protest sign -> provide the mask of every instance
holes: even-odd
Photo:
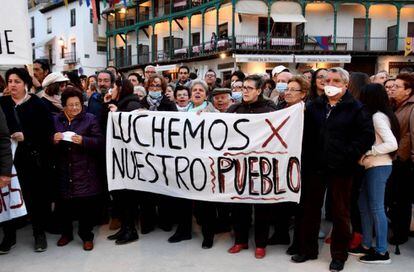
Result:
[[[120,112],[110,113],[108,120],[107,139],[107,173],[109,190],[130,189],[151,192],[183,198],[209,201],[243,203],[272,203],[289,201],[298,202],[300,197],[301,180],[300,171],[304,105],[301,103],[280,111],[261,114],[195,113],[137,111],[130,113]]]
[[[28,7],[26,0],[15,0],[11,1],[2,1],[2,5],[0,9],[0,65],[23,65],[32,63],[32,50],[30,42],[29,33]]]

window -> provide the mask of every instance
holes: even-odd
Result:
[[[227,23],[220,24],[218,29],[219,29],[218,37],[221,39],[226,38],[228,38],[228,23],[226,22]]]
[[[197,33],[192,33],[192,44],[193,46],[198,45],[200,45],[200,34],[199,32]]]
[[[32,43],[32,59],[35,60],[36,59],[35,54],[35,43]]]
[[[107,47],[106,38],[104,37],[98,37],[97,44],[97,49],[98,53],[101,52],[107,52]]]
[[[47,19],[47,34],[53,33],[52,32],[52,19],[53,18],[49,17]]]
[[[72,27],[76,25],[76,9],[71,9],[70,12],[70,26]]]
[[[35,36],[35,30],[34,17],[31,17],[31,27],[30,31],[31,35],[31,38],[34,38]]]

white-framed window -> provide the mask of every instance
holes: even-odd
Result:
[[[76,9],[74,8],[75,9],[71,9],[70,12],[70,25],[71,27],[76,26]]]

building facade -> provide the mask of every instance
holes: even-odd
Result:
[[[209,68],[214,69],[222,77],[226,77],[236,68],[248,73],[268,72],[276,65],[283,64],[295,69],[327,67],[341,65],[352,71],[361,71],[372,74],[379,70],[386,70],[393,74],[398,73],[399,69],[409,66],[413,67],[414,57],[403,57],[404,38],[414,36],[414,1],[357,1],[349,0],[315,1],[306,0],[294,1],[252,0],[132,0],[127,8],[121,5],[105,11],[104,16],[107,20],[108,63],[127,71],[150,64],[155,64],[160,71],[167,70],[173,73],[178,65],[185,63],[201,76]]]
[[[31,37],[33,59],[48,59],[51,66],[52,71],[76,71],[80,74],[90,75],[105,67],[107,50],[105,33],[106,29],[106,23],[101,20],[99,24],[95,26],[92,22],[92,10],[86,6],[85,2],[81,7],[78,0],[70,0],[67,8],[62,1],[55,3],[52,1],[38,1],[39,5],[33,6],[29,5],[29,18]]]

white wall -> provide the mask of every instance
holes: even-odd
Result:
[[[98,53],[97,48],[97,43],[93,41],[93,24],[90,23],[90,10],[85,5],[79,6],[78,2],[69,3],[68,9],[64,6],[57,8],[43,14],[39,11],[43,6],[38,6],[29,10],[29,17],[35,16],[35,37],[30,41],[36,44],[35,53],[35,58],[47,56],[48,54],[46,45],[38,45],[55,37],[51,43],[53,48],[53,61],[52,71],[62,71],[72,69],[78,69],[82,67],[84,74],[88,75],[92,74],[97,70],[104,68],[106,65],[106,53]],[[65,52],[71,52],[71,41],[76,42],[76,57],[80,61],[74,66],[70,67],[64,63],[64,59],[61,58],[61,49],[57,42],[61,38],[63,39],[66,47]],[[106,21],[101,18],[101,23],[98,28],[99,37],[105,37],[106,25]],[[70,26],[70,10],[76,8],[76,25],[73,27]],[[52,23],[52,33],[47,34],[47,18],[51,17]]]

